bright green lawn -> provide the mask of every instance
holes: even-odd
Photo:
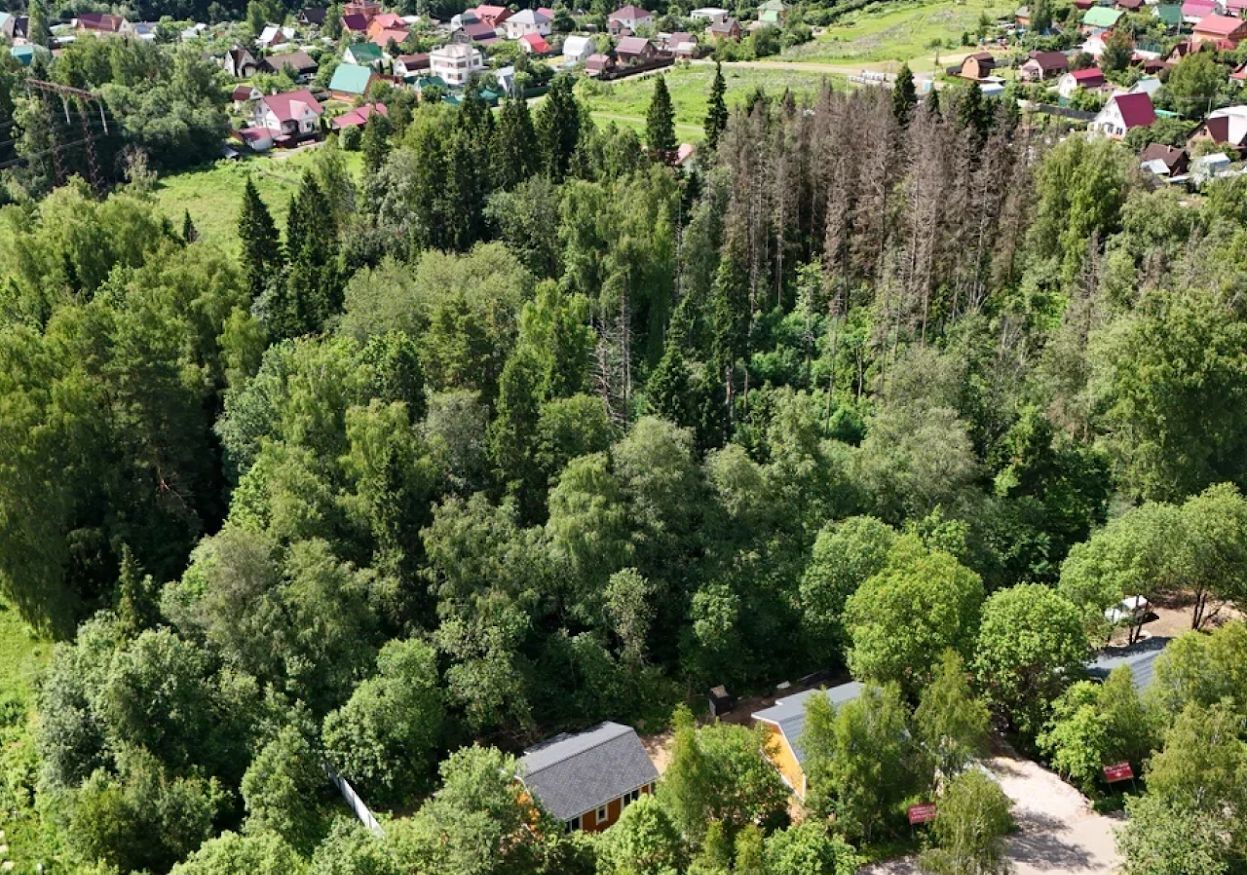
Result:
[[[929,58],[941,47],[948,53],[970,51],[960,45],[962,32],[975,30],[981,15],[985,12],[991,20],[1012,14],[1018,4],[999,0],[929,0],[925,2],[895,1],[874,4],[847,14],[830,26],[813,41],[784,51],[781,60],[823,63],[897,61]]]
[[[284,227],[290,197],[297,190],[303,170],[313,157],[312,149],[295,153],[276,152],[260,156],[249,156],[234,162],[222,160],[211,166],[163,178],[158,183],[156,197],[163,210],[180,230],[184,210],[188,210],[201,238],[231,247],[237,245],[236,224],[246,179],[251,175],[280,229]],[[347,167],[354,175],[358,170],[362,159],[359,153],[343,152]]]
[[[595,120],[601,125],[611,121],[643,132],[648,107],[655,87],[654,77],[646,76],[607,83],[584,79],[577,86],[578,94],[589,107]],[[700,140],[715,68],[707,64],[671,67],[665,75],[675,112],[677,138],[684,142]],[[729,106],[742,102],[759,85],[769,94],[781,94],[786,86],[799,95],[816,93],[824,78],[832,78],[823,73],[795,70],[751,68],[725,65],[726,98]]]

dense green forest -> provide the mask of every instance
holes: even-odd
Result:
[[[1245,856],[1244,627],[1183,637],[1162,660],[1158,693],[1141,702],[1128,683],[1075,684],[1103,629],[1103,611],[1128,594],[1194,593],[1204,604],[1247,601],[1247,309],[1247,177],[1221,181],[1199,198],[1147,187],[1120,144],[1055,136],[969,87],[916,100],[910,88],[755,97],[731,114],[714,102],[696,167],[669,167],[676,143],[661,78],[645,137],[592,123],[561,76],[540,106],[428,105],[369,122],[358,180],[333,143],[320,148],[280,230],[253,185],[239,205],[239,247],[216,248],[159,214],[142,179],[100,198],[79,181],[0,209],[0,583],[26,620],[60,639],[28,730],[7,717],[3,784],[9,806],[43,825],[50,871],[476,873],[853,872],[859,853],[906,834],[903,805],[942,785],[948,811],[1008,828],[998,790],[966,765],[992,724],[1089,787],[1106,756],[1153,760],[1124,842],[1132,871],[1148,872],[1167,836],[1187,836],[1187,871],[1222,871]],[[672,765],[655,799],[642,799],[603,837],[566,833],[515,798],[513,753],[536,739],[610,718],[657,730],[713,683],[748,692],[821,669],[872,682],[853,707],[809,715],[810,817],[789,827],[787,795],[749,730],[677,719]],[[382,839],[363,830],[334,799],[322,762],[346,776],[375,810],[395,813]],[[950,824],[924,859],[936,871],[960,871],[996,846],[970,847]],[[1220,784],[1194,788],[1192,758],[1204,757]]]

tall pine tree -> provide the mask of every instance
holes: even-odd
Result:
[[[281,244],[275,223],[252,180],[248,178],[244,191],[242,208],[238,227],[242,248],[243,267],[247,275],[253,298],[259,298],[269,283],[278,274],[283,257]]]
[[[716,62],[716,72],[712,84],[708,109],[704,124],[706,147],[709,152],[713,152],[717,147],[719,136],[726,127],[728,119],[728,111],[725,99],[726,86],[720,63]]]
[[[913,110],[917,102],[917,98],[913,74],[908,64],[903,63],[897,75],[894,86],[892,98],[893,113],[897,121],[902,127],[907,126]]]
[[[674,112],[664,76],[656,76],[655,88],[647,114],[646,141],[653,160],[671,163],[674,159],[678,145],[676,141],[674,125]]]

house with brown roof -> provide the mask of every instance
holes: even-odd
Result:
[[[393,70],[394,75],[403,78],[409,78],[420,75],[430,69],[430,57],[428,53],[401,54],[394,59]]]
[[[313,6],[311,7],[306,7],[299,12],[298,19],[299,23],[305,26],[317,27],[318,28],[324,25],[327,9],[325,6]]]
[[[1068,58],[1064,53],[1056,51],[1035,51],[1030,53],[1028,60],[1019,67],[1019,76],[1022,81],[1031,82],[1044,81],[1064,74],[1068,68]]]
[[[1196,47],[1205,43],[1211,43],[1215,46],[1219,46],[1223,41],[1236,47],[1238,43],[1247,38],[1247,21],[1238,17],[1215,14],[1210,14],[1201,19],[1193,28],[1191,40]]]
[[[222,65],[225,71],[234,78],[249,78],[257,72],[259,65],[254,55],[247,48],[236,44],[227,51],[222,60]]]
[[[692,58],[696,56],[698,49],[698,44],[696,36],[688,32],[674,32],[666,36],[663,49],[677,58]]]
[[[350,33],[363,34],[367,32],[369,20],[363,15],[356,13],[343,13],[341,21],[344,30]]]
[[[963,60],[958,74],[963,78],[977,81],[992,75],[995,64],[995,58],[988,52],[979,52],[968,55]]]
[[[631,36],[620,39],[615,48],[615,54],[617,63],[623,66],[634,66],[654,59],[657,54],[657,50],[651,41],[642,37]]]
[[[127,34],[133,32],[133,27],[124,17],[108,13],[90,12],[83,12],[78,15],[75,24],[75,29],[81,32],[110,36]]]
[[[231,99],[236,110],[241,110],[246,108],[254,101],[259,100],[262,96],[262,92],[253,85],[241,84],[236,86],[231,94]]]
[[[740,41],[742,34],[742,29],[738,20],[732,16],[725,19],[713,23],[706,29],[712,39],[717,41],[724,40]]]
[[[1240,155],[1247,154],[1247,105],[1237,105],[1214,110],[1196,129],[1187,140],[1187,151],[1194,151],[1196,146],[1202,143],[1211,143],[1222,148],[1225,152],[1236,152]]]
[[[355,0],[344,5],[342,12],[344,17],[348,15],[357,15],[362,17],[367,21],[380,14],[382,10],[381,4],[375,0]]]
[[[317,62],[310,57],[305,51],[292,51],[267,56],[260,64],[260,68],[267,72],[276,74],[284,71],[288,74],[298,83],[305,83],[310,81],[316,73],[318,68]]]
[[[491,45],[498,42],[499,38],[494,28],[483,22],[462,22],[454,31],[451,38],[453,42],[466,45]]]
[[[614,60],[611,56],[604,54],[599,53],[592,54],[585,60],[585,71],[588,76],[593,77],[599,76],[614,69],[615,64]]]
[[[1145,147],[1139,155],[1140,166],[1157,176],[1172,177],[1181,175],[1187,171],[1189,164],[1189,157],[1185,149],[1177,148],[1161,143],[1152,143]]]

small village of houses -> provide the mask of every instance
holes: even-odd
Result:
[[[293,24],[269,24],[252,40],[240,40],[213,57],[237,83],[232,92],[236,147],[258,152],[301,145],[333,131],[362,127],[373,114],[388,115],[386,104],[368,100],[375,82],[412,90],[420,99],[457,101],[472,82],[478,83],[480,96],[493,105],[503,96],[538,96],[558,70],[576,69],[591,77],[609,80],[657,69],[710,52],[719,40],[739,41],[754,29],[781,25],[788,7],[780,0],[764,0],[754,21],[743,25],[724,8],[710,7],[694,10],[689,17],[703,27],[702,33],[656,31],[654,14],[630,3],[609,14],[605,31],[591,33],[554,33],[555,10],[545,6],[520,10],[485,4],[466,10],[447,21],[385,11],[376,0],[358,0],[342,7],[339,40],[327,35],[326,6],[303,9]],[[83,34],[155,40],[158,26],[106,13],[81,13],[72,23],[53,28],[53,43],[59,47]],[[27,17],[0,12],[0,34],[10,41],[13,58],[28,66],[42,49],[26,41]],[[207,36],[208,25],[196,24],[179,33],[182,42]],[[273,88],[275,79],[294,87]]]
[[[1107,3],[1077,0],[1063,33],[1059,25],[1052,25],[1042,34],[1029,33],[1031,45],[1043,40],[1070,45],[1067,49],[1034,49],[1021,56],[983,47],[946,71],[951,76],[977,83],[985,96],[1002,96],[1011,78],[1022,105],[1063,117],[1072,125],[1085,124],[1088,134],[1139,144],[1139,166],[1160,184],[1197,187],[1214,178],[1244,172],[1242,161],[1247,155],[1247,15],[1247,0],[1186,0],[1179,5],[1146,0],[1117,0]],[[1164,107],[1160,92],[1168,76],[1185,57],[1206,52],[1224,79],[1217,93],[1204,96],[1180,112]],[[1032,27],[1030,8],[1022,7],[1000,30],[1015,42]],[[1114,71],[1107,69],[1106,52],[1114,51],[1113,43],[1129,52],[1127,60]],[[1167,119],[1174,122],[1162,136],[1152,136],[1156,124]]]
[[[539,799],[543,807],[571,830],[601,831],[613,825],[630,802],[655,790],[661,778],[656,762],[633,727],[607,721],[580,733],[559,735],[528,749],[520,760],[517,777],[527,792]],[[760,727],[765,742],[759,754],[767,758],[797,800],[805,800],[807,785],[802,737],[808,700],[823,695],[835,708],[857,699],[864,686],[855,680],[827,686],[821,676],[811,676],[796,685],[780,684],[759,710],[742,709],[722,686],[710,691],[708,707],[712,719],[719,717]],[[1128,646],[1106,650],[1086,665],[1088,678],[1103,682],[1114,668],[1124,665],[1130,668],[1135,688],[1141,695],[1152,684],[1155,662],[1172,638],[1152,635]],[[1151,609],[1145,600],[1134,599],[1125,613],[1131,616]]]

